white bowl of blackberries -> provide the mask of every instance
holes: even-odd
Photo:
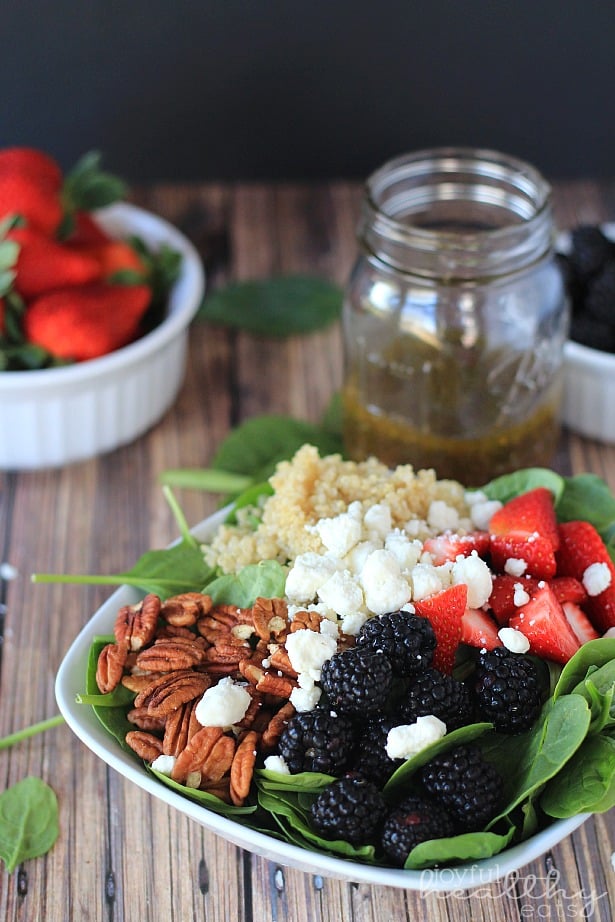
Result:
[[[580,225],[561,237],[558,243],[558,254],[571,304],[571,316],[569,337],[564,350],[564,391],[562,411],[562,421],[572,430],[584,436],[608,443],[615,443],[615,224]]]

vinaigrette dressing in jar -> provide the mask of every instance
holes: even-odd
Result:
[[[568,309],[563,280],[554,253],[550,186],[534,167],[508,156],[487,150],[449,148],[422,151],[390,161],[368,179],[358,232],[361,250],[347,287],[344,308],[345,377],[343,396],[345,449],[355,461],[374,455],[391,466],[408,462],[416,468],[433,467],[439,477],[451,477],[473,486],[516,468],[549,464],[558,442],[563,348],[568,328]]]

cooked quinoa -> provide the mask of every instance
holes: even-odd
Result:
[[[406,529],[412,536],[423,540],[441,530],[436,522],[428,523],[431,503],[440,501],[455,509],[460,517],[460,528],[469,527],[469,509],[464,497],[464,487],[455,481],[437,480],[434,470],[415,470],[409,465],[401,465],[392,470],[375,458],[360,462],[342,460],[340,455],[321,456],[313,445],[303,445],[291,460],[281,462],[270,479],[274,492],[263,504],[261,522],[255,530],[244,520],[235,525],[223,525],[205,551],[207,562],[218,567],[224,572],[237,572],[245,566],[266,559],[275,559],[285,563],[308,551],[323,553],[324,547],[318,534],[309,528],[323,518],[334,517],[346,511],[352,502],[360,501],[364,511],[376,504],[385,504],[390,508],[393,528]]]

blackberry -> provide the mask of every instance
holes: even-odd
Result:
[[[357,746],[357,757],[354,764],[354,770],[381,787],[404,760],[400,759],[391,759],[386,753],[386,745],[388,733],[391,728],[400,724],[400,719],[388,716],[376,716],[368,720],[364,726],[359,736]]]
[[[610,325],[615,326],[615,260],[608,261],[598,274],[588,284],[584,305],[588,314],[596,320]]]
[[[495,767],[484,759],[478,745],[465,744],[456,747],[434,758],[420,769],[420,778],[426,790],[444,806],[458,823],[461,831],[479,831],[496,815],[502,799],[502,779]]]
[[[407,612],[397,611],[371,618],[363,625],[355,641],[358,647],[384,653],[390,661],[394,672],[399,675],[412,675],[422,671],[431,665],[436,639],[433,629],[428,619]]]
[[[309,712],[295,714],[286,725],[278,744],[278,752],[285,759],[292,774],[307,771],[321,772],[326,774],[339,775],[345,768],[352,754],[355,738],[352,722],[347,718],[332,715],[324,709],[317,708]]]
[[[418,717],[430,715],[436,716],[445,723],[448,732],[469,723],[473,722],[473,706],[470,690],[464,683],[434,669],[430,669],[415,678],[407,691],[406,696],[399,701],[398,710],[406,723],[414,723]]]
[[[497,731],[512,734],[521,733],[533,724],[541,709],[542,699],[542,691],[538,670],[533,661],[519,654],[512,653],[504,647],[499,647],[489,652],[480,653],[475,674],[475,691],[476,703],[480,718],[492,722]]]
[[[384,799],[375,784],[359,776],[349,775],[330,784],[322,790],[311,806],[311,815],[312,823],[317,832],[327,839],[339,839],[355,845],[366,844],[374,844],[374,840],[386,813],[387,809]]]
[[[384,654],[354,647],[335,654],[322,666],[321,677],[321,684],[332,709],[346,715],[369,715],[377,713],[384,705],[392,686],[392,669],[390,661]]]
[[[570,338],[579,344],[605,352],[615,352],[615,322],[611,324],[600,321],[584,312],[571,317]]]
[[[453,835],[455,831],[453,821],[443,806],[429,798],[418,796],[410,796],[391,812],[385,821],[381,840],[383,849],[395,865],[403,867],[410,851],[421,842]]]
[[[605,263],[613,253],[613,248],[611,243],[598,226],[592,225],[580,225],[571,231],[571,248],[568,255],[569,263],[576,278],[584,282],[601,270]]]

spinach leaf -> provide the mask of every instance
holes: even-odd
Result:
[[[615,638],[603,637],[585,642],[563,668],[553,694],[554,699],[569,693],[579,685],[587,675],[590,668],[603,666],[615,660]]]
[[[615,498],[606,482],[596,475],[586,473],[577,475],[566,480],[565,489],[557,505],[557,513],[560,521],[585,520],[594,525],[607,545],[611,545],[611,555],[615,550]]]
[[[572,693],[582,695],[589,704],[592,717],[590,727],[590,733],[597,733],[607,727],[615,725],[615,709],[614,705],[615,687],[615,659],[599,667],[590,667],[584,680],[573,689]]]
[[[211,596],[214,604],[224,603],[243,608],[251,607],[258,597],[269,598],[283,597],[284,593],[287,569],[274,560],[266,560],[245,567],[237,574],[224,574],[216,578],[207,585],[207,594]]]
[[[585,812],[603,812],[615,805],[615,740],[605,735],[599,734],[588,738],[570,760],[562,771],[550,781],[541,797],[540,804],[544,812],[552,817],[561,818],[569,817]]]
[[[167,486],[204,491],[229,495],[240,494],[252,485],[251,477],[219,469],[171,469],[163,471],[160,475],[159,479],[161,483]]]
[[[266,769],[256,769],[255,776],[257,786],[263,790],[272,791],[289,791],[309,793],[317,793],[337,779],[333,776],[316,772],[302,772],[294,774],[286,774]]]
[[[197,316],[201,320],[240,329],[253,334],[278,338],[307,333],[326,327],[338,319],[341,312],[343,296],[340,288],[328,281],[317,277],[301,275],[289,275],[262,280],[252,280],[235,282],[213,292],[205,298]]]
[[[167,786],[218,814],[232,817],[253,814],[257,809],[256,804],[250,804],[239,806],[232,804],[228,804],[216,796],[200,790],[182,785],[178,783],[168,776],[161,773],[147,766],[148,770],[158,779]]]
[[[273,495],[273,489],[269,483],[265,482],[260,484],[255,484],[248,488],[234,500],[232,507],[225,521],[225,524],[237,524],[237,511],[249,507],[253,507],[252,525],[256,528],[260,520],[258,509],[260,499]]]
[[[452,863],[460,861],[474,861],[484,859],[497,854],[509,845],[515,833],[515,827],[511,826],[507,833],[482,832],[466,833],[446,838],[425,841],[414,847],[409,854],[405,864],[405,869],[422,869],[435,866],[448,867]]]
[[[126,704],[118,706],[93,706],[94,712],[102,725],[119,743],[124,751],[129,753],[134,757],[135,753],[125,742],[126,733],[136,728],[126,719]],[[86,696],[95,696],[100,694],[96,680],[96,672],[99,653],[110,639],[102,637],[96,637],[92,643],[89,650],[86,674]]]
[[[541,468],[526,468],[498,477],[481,488],[491,500],[499,500],[504,503],[518,495],[540,486],[547,487],[553,494],[556,505],[565,489],[565,479],[549,469]]]
[[[5,862],[8,873],[12,873],[19,864],[25,860],[46,854],[54,844],[59,834],[57,797],[51,787],[37,777],[27,777],[4,791],[0,796],[0,857]]]

